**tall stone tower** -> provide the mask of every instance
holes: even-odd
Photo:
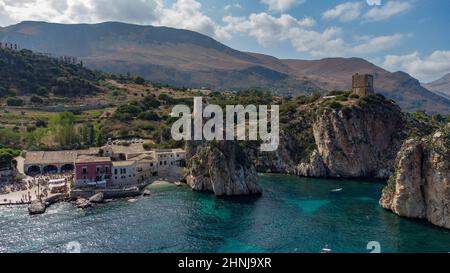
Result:
[[[360,97],[362,97],[366,96],[370,94],[374,94],[374,79],[372,75],[366,74],[358,74],[358,73],[352,76],[352,94],[356,94]]]

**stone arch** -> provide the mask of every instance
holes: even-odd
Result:
[[[42,171],[44,173],[58,173],[58,167],[54,165],[48,165],[44,166],[44,167]]]
[[[66,164],[62,166],[61,169],[61,173],[68,172],[70,172],[74,170],[74,165],[72,164]]]
[[[27,168],[26,173],[31,175],[36,174],[41,174],[41,167],[37,165],[32,165]]]

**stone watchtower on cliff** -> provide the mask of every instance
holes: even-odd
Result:
[[[374,94],[374,79],[372,75],[366,74],[358,74],[358,73],[352,76],[352,94],[358,95],[359,97],[363,97],[368,95],[370,94]]]

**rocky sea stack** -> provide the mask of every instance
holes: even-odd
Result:
[[[308,177],[329,178],[374,178],[387,179],[393,174],[396,155],[404,141],[410,132],[409,120],[397,104],[378,94],[370,94],[364,97],[360,98],[347,92],[340,92],[335,96],[329,96],[324,98],[314,96],[294,98],[282,105],[280,114],[282,131],[280,137],[280,145],[277,151],[271,153],[265,152],[261,153],[253,149],[248,152],[259,172],[273,172],[291,174]]]
[[[299,165],[298,170],[299,175],[306,176],[322,177],[369,178],[387,178],[392,174],[396,155],[406,134],[405,127],[405,119],[398,105],[391,101],[385,99],[379,95],[370,95],[360,99],[341,102],[330,102],[317,109],[312,125],[315,143],[317,148],[311,155],[307,162]]]
[[[212,192],[217,196],[227,196],[242,195],[259,194],[263,191],[257,182],[257,173],[254,165],[248,157],[241,146],[236,141],[216,141],[212,142],[190,141],[186,145],[188,173],[186,177],[187,184],[194,190]]]
[[[412,138],[407,140],[402,147],[397,157],[395,175],[392,176],[384,190],[379,204],[384,208],[390,210],[401,216],[422,219],[426,219],[435,225],[450,229],[450,124],[444,128],[439,130],[427,137],[423,138]]]

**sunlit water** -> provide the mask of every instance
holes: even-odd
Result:
[[[378,202],[383,185],[378,183],[335,180],[319,180],[277,175],[262,175],[259,180],[265,191],[261,197],[217,198],[210,194],[193,192],[186,187],[178,187],[168,184],[151,186],[152,197],[139,197],[137,202],[131,203],[124,199],[97,206],[84,212],[67,203],[52,205],[45,215],[29,217],[26,207],[0,207],[0,252],[68,252],[67,244],[75,242],[80,245],[82,252],[320,252],[325,247],[330,248],[335,252],[369,252],[366,245],[372,240],[380,243],[382,252],[450,252],[450,232],[433,226],[425,222],[400,218],[380,208]],[[332,191],[341,188],[339,192]]]

